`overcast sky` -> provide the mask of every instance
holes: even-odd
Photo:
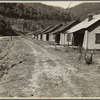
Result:
[[[42,3],[47,5],[56,6],[64,8],[67,8],[68,6],[71,7],[72,7],[81,3],[92,2],[97,2],[95,1],[18,1],[16,2],[18,3],[22,2],[20,3]],[[15,2],[17,1],[9,1],[10,2]],[[7,1],[5,1],[5,2],[9,2]],[[99,0],[98,2],[100,3]],[[2,2],[1,0],[0,2]],[[69,5],[70,5],[71,6],[69,6]],[[3,2],[4,2],[4,1],[3,1]]]
[[[71,2],[65,1],[61,1],[57,2],[59,1],[55,1],[51,2],[53,1],[49,2],[50,1],[46,2],[41,2],[47,5],[58,6],[65,8],[67,8],[69,5],[70,3],[70,7],[77,5],[83,2],[76,2],[78,1],[75,2],[71,1],[73,2],[69,1]]]
[[[70,3],[70,7],[77,5],[83,2],[75,1],[35,1],[38,2],[43,3],[44,4],[53,6],[57,6],[65,8],[67,8],[69,5]]]

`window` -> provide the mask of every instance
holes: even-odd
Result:
[[[95,42],[96,44],[100,44],[100,34],[98,33],[96,33],[96,37]]]

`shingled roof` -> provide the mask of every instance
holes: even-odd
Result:
[[[63,26],[56,30],[50,33],[50,34],[54,34],[58,33],[63,32],[69,29],[73,26],[79,23],[78,21],[70,21],[72,22],[68,22],[67,25]]]
[[[51,26],[45,29],[45,30],[41,32],[41,34],[45,34],[43,33],[51,29],[53,27]]]
[[[37,31],[36,30],[35,34],[39,34],[43,31],[41,30]]]
[[[58,24],[60,25],[57,25],[53,28],[51,28],[42,34],[47,34],[52,32],[56,30],[62,26],[64,25],[62,24]]]
[[[50,26],[46,28],[45,29],[40,31],[39,33],[38,31],[38,34],[42,34],[48,30],[52,28],[52,26]]]
[[[75,26],[68,30],[68,33],[73,33],[78,31],[82,29],[85,29],[96,23],[96,22],[100,20],[100,14],[93,16],[93,19],[89,21],[88,22],[88,18],[83,21]]]

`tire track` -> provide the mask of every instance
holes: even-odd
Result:
[[[38,96],[43,94],[38,90],[41,90],[43,84],[40,84],[39,86],[40,81],[38,80],[40,76],[41,76],[44,72],[46,76],[50,78],[52,78],[52,80],[56,80],[58,76],[59,77],[61,77],[64,79],[62,80],[68,83],[65,83],[69,85],[67,86],[69,86],[71,91],[72,91],[72,94],[71,94],[67,92],[66,93],[67,97],[69,94],[69,96],[76,95],[74,96],[79,96],[81,95],[79,89],[78,91],[78,87],[74,84],[71,81],[68,76],[70,76],[72,74],[76,75],[75,74],[75,68],[73,68],[70,64],[66,64],[64,61],[62,62],[60,57],[56,56],[53,55],[48,52],[47,51],[36,44],[28,40],[24,40],[27,45],[32,49],[33,53],[36,57],[36,58],[35,62],[39,62],[41,63],[35,63],[35,66],[34,67],[35,69],[32,76],[31,82],[31,84],[32,82],[31,87],[35,87],[31,89],[33,90],[31,90],[33,94],[33,96]],[[54,62],[55,64],[56,65],[52,66],[46,61],[49,60],[50,60]],[[67,66],[67,74],[66,71],[64,69],[66,68]],[[63,66],[60,64],[63,63]],[[41,62],[43,62],[44,60],[44,63]],[[59,85],[59,80],[58,83]],[[57,60],[59,61],[56,61]]]

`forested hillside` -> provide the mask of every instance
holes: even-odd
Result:
[[[70,12],[70,13],[74,15],[72,16],[76,16],[74,17],[79,18],[82,20],[83,20],[89,16],[87,15],[91,13],[96,14],[100,14],[100,3],[84,3],[80,4],[76,6],[69,9],[68,12]]]
[[[1,14],[9,17],[18,18],[30,19],[39,20],[46,19],[50,20],[54,19],[59,20],[66,20],[70,21],[71,20],[71,16],[70,14],[65,12],[65,10],[58,7],[59,8],[55,7],[49,6],[39,3],[25,4],[23,4],[19,3],[21,4],[16,3],[18,4],[14,3],[1,3],[0,6],[0,12]]]
[[[31,31],[35,31],[43,29],[51,25],[53,26],[54,25],[61,23],[68,23],[66,22],[74,20],[78,19],[83,20],[88,17],[88,14],[93,13],[93,14],[97,14],[100,13],[100,3],[83,3],[76,6],[68,9],[64,9],[60,7],[48,6],[44,4],[40,3],[0,3],[0,15],[2,15],[6,22],[10,22],[14,27],[12,28],[17,29],[21,31],[27,32]]]
[[[9,21],[13,24],[18,28],[23,29],[23,25],[26,31],[34,31],[38,30],[43,29],[48,26],[53,25],[60,23],[67,23],[69,21],[73,20],[73,16],[69,13],[67,13],[65,9],[58,7],[49,6],[39,3],[27,3],[29,4],[25,3],[0,3],[0,14],[4,16],[6,20],[6,21],[10,22]]]

